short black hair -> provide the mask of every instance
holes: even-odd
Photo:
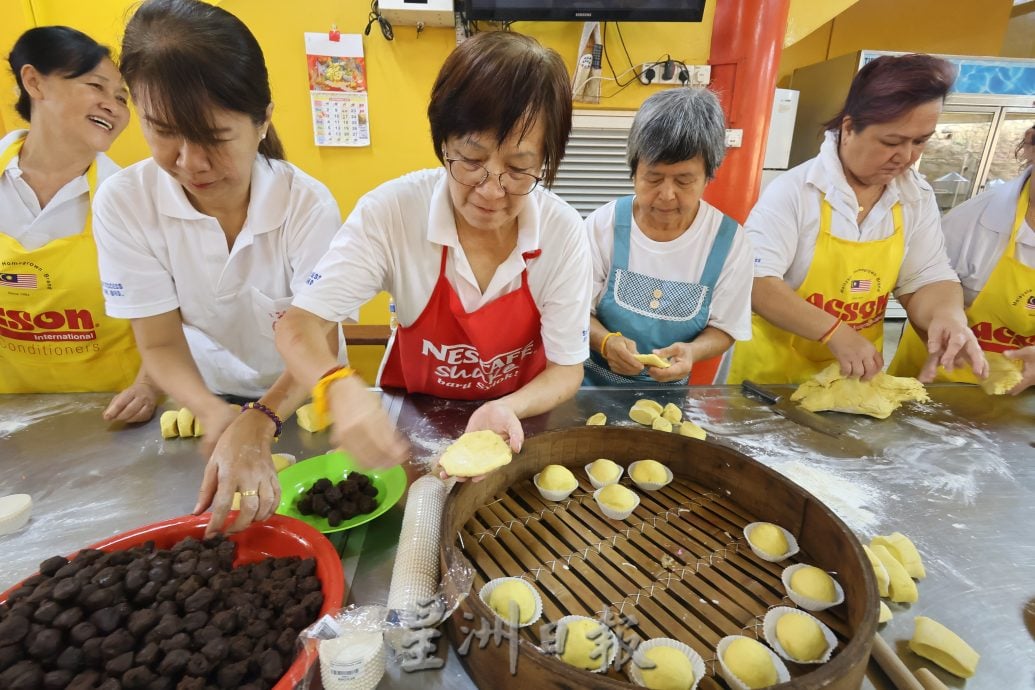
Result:
[[[19,94],[15,109],[24,120],[31,121],[31,100],[22,83],[21,70],[26,64],[31,65],[43,75],[57,74],[70,79],[76,78],[91,71],[105,58],[110,58],[110,50],[82,32],[66,26],[44,26],[27,30],[16,41],[8,57],[8,61],[18,87]]]

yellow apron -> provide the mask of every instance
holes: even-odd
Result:
[[[1015,258],[1017,237],[1028,209],[1030,178],[1021,191],[1012,230],[1005,250],[990,275],[986,284],[966,311],[969,326],[975,335],[983,351],[1000,353],[1028,346],[1035,345],[1035,268],[1024,265]],[[904,332],[889,371],[893,375],[916,376],[925,363],[928,353],[926,346],[910,324]],[[979,383],[969,367],[948,372],[939,367],[935,381]]]
[[[836,237],[831,232],[832,206],[824,199],[821,206],[820,223],[813,259],[806,277],[795,293],[810,303],[843,320],[882,351],[883,342],[883,322],[889,296],[898,279],[905,248],[901,205],[896,202],[891,209],[894,225],[894,234],[882,240],[858,242]],[[800,337],[773,325],[757,314],[752,314],[752,340],[736,342],[727,383],[738,384],[745,379],[764,384],[801,383],[836,361],[827,345]]]
[[[35,250],[27,250],[13,237],[0,230],[0,394],[31,393],[119,391],[133,382],[140,364],[129,321],[110,318],[105,314],[96,247],[92,233],[92,214],[88,213],[83,231],[79,234],[55,240]],[[15,142],[0,155],[0,172],[20,152],[24,139]],[[97,183],[97,166],[94,162],[86,172],[91,206]]]

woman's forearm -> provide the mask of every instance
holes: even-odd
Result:
[[[520,389],[500,399],[500,401],[510,407],[519,419],[537,415],[550,410],[574,396],[582,382],[583,364],[561,365],[548,362],[545,370]]]
[[[781,278],[773,277],[754,278],[752,290],[752,310],[777,327],[809,340],[819,340],[834,324],[837,317],[811,304],[802,298]]]
[[[720,329],[707,325],[690,344],[694,362],[699,362],[714,358],[725,353],[734,342],[732,337]]]
[[[291,307],[278,322],[275,334],[276,345],[286,365],[288,371],[306,391],[311,389],[326,372],[338,364],[337,353],[337,334],[340,328],[335,322],[328,321],[297,307]],[[331,347],[332,338],[335,344]]]

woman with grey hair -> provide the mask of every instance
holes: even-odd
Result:
[[[706,384],[713,383],[721,356],[737,340],[750,338],[751,249],[735,221],[701,199],[704,190],[725,157],[725,119],[716,95],[704,89],[679,88],[657,93],[646,100],[635,117],[629,136],[627,154],[635,193],[599,208],[586,219],[593,261],[594,295],[590,335],[591,355],[585,364],[585,385]]]

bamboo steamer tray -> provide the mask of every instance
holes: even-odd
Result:
[[[477,483],[459,484],[445,504],[440,561],[443,571],[466,561],[476,573],[471,592],[447,622],[447,634],[455,649],[493,613],[476,595],[484,583],[497,577],[519,576],[534,584],[543,601],[543,616],[537,624],[519,629],[517,672],[511,676],[508,641],[479,648],[477,639],[461,659],[478,688],[568,689],[575,688],[632,688],[624,667],[597,674],[579,670],[541,651],[540,627],[570,614],[600,617],[606,607],[612,615],[633,614],[639,627],[615,630],[619,637],[671,637],[690,645],[705,661],[708,678],[700,688],[722,685],[715,653],[716,642],[732,633],[762,639],[762,618],[773,605],[792,606],[779,579],[783,569],[794,563],[808,563],[834,573],[846,593],[844,603],[814,615],[833,630],[839,642],[831,660],[817,667],[787,663],[792,679],[778,688],[845,690],[861,686],[877,624],[878,594],[872,571],[852,531],[819,500],[778,473],[731,448],[670,433],[618,427],[580,427],[544,433],[528,439],[515,460]],[[624,467],[637,460],[653,458],[669,466],[676,478],[659,492],[640,491],[624,473],[621,482],[638,492],[642,502],[625,522],[607,519],[596,504],[583,466],[598,458],[610,458]],[[753,555],[743,536],[743,526],[762,519],[787,528],[797,539],[801,552],[779,564],[769,563]],[[554,503],[542,500],[531,478],[549,463],[568,466],[581,483],[568,500]]]

